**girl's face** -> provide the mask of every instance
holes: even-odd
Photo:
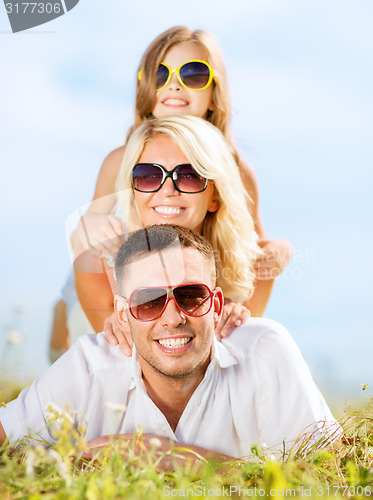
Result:
[[[176,190],[171,179],[167,178],[165,182],[159,191],[152,193],[147,193],[139,192],[134,190],[134,196],[140,218],[144,226],[156,224],[177,224],[192,229],[198,233],[201,232],[204,219],[208,211],[213,212],[217,211],[219,207],[218,202],[214,197],[215,193],[214,186],[210,180],[205,191],[198,193],[182,193]],[[170,138],[161,135],[156,137],[147,143],[138,161],[140,163],[156,163],[162,165],[164,169],[170,171],[176,166],[190,162],[179,148]]]
[[[176,73],[174,72],[170,81],[164,88],[156,92],[156,104],[153,110],[153,115],[158,118],[173,115],[193,115],[198,117],[205,118],[208,110],[213,110],[212,99],[213,83],[207,88],[203,90],[194,90],[186,88],[180,84]],[[182,42],[171,48],[167,53],[163,61],[168,66],[172,68],[178,68],[184,63],[193,60],[206,60],[206,54],[200,46],[192,42]]]

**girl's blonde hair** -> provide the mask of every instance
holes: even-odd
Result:
[[[230,104],[224,59],[220,50],[216,42],[212,36],[201,30],[192,30],[183,26],[176,26],[160,34],[149,46],[146,50],[141,60],[137,71],[141,71],[141,80],[137,79],[135,115],[135,127],[143,121],[151,116],[156,103],[156,75],[159,65],[164,59],[168,51],[174,46],[180,43],[187,42],[195,43],[204,51],[206,59],[213,69],[216,77],[216,83],[212,82],[213,88],[212,97],[213,111],[208,111],[207,115],[205,119],[220,129],[225,137],[230,141],[230,132],[229,128],[230,120]]]
[[[175,116],[158,119],[150,119],[145,121],[133,132],[128,141],[117,180],[118,203],[123,212],[124,220],[128,222],[128,230],[133,231],[142,227],[136,208],[131,182],[131,172],[147,143],[160,135],[168,137],[180,148],[199,175],[213,181],[219,204],[217,212],[206,214],[201,233],[211,244],[215,252],[217,268],[217,283],[223,290],[225,296],[241,302],[250,297],[253,291],[255,274],[253,268],[253,263],[261,253],[255,239],[254,224],[248,208],[249,198],[242,183],[237,165],[221,132],[205,120],[191,116]]]

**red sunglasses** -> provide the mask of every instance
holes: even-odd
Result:
[[[136,320],[145,322],[154,320],[160,317],[163,313],[169,301],[173,299],[180,310],[187,315],[193,317],[200,317],[206,315],[211,309],[213,302],[214,294],[207,285],[198,283],[184,284],[175,286],[139,288],[132,292],[128,300],[124,297],[128,305],[131,314]]]

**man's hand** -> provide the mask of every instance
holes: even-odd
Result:
[[[149,453],[153,453],[156,455],[164,455],[159,464],[160,469],[165,470],[173,470],[176,464],[185,466],[186,462],[193,464],[204,463],[209,459],[220,463],[234,460],[232,457],[216,452],[211,451],[197,446],[175,443],[166,438],[151,434],[143,434],[139,436],[135,434],[118,434],[101,437],[88,441],[88,451],[81,456],[82,459],[90,461],[94,458],[99,459],[100,455],[104,456],[108,447],[112,446],[116,443],[120,444],[123,451],[123,458],[126,459],[128,455],[128,449],[134,445],[134,451],[138,457],[144,456],[147,463],[149,459]]]
[[[129,433],[125,434],[108,435],[96,438],[87,442],[88,450],[84,456],[87,459],[92,458],[96,452],[102,449],[106,450],[110,446],[118,442],[122,444],[124,451],[130,447],[134,442],[136,453],[139,454],[143,451],[147,451],[156,450],[162,452],[169,452],[172,448],[172,442],[166,438],[151,434],[143,434],[139,436],[136,434]]]
[[[107,340],[111,345],[119,345],[122,352],[126,357],[130,357],[132,353],[133,342],[130,330],[127,323],[127,329],[123,329],[118,323],[114,312],[112,315],[107,318],[104,323],[104,333]]]
[[[220,321],[215,331],[215,335],[219,341],[223,338],[225,338],[229,336],[234,328],[238,327],[245,323],[251,316],[250,311],[243,305],[239,303],[226,299],[223,308],[223,313]]]

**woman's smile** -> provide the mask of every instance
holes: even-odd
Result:
[[[161,214],[164,216],[171,216],[178,215],[185,211],[185,208],[177,206],[164,205],[161,205],[153,207],[155,211],[159,214]]]

